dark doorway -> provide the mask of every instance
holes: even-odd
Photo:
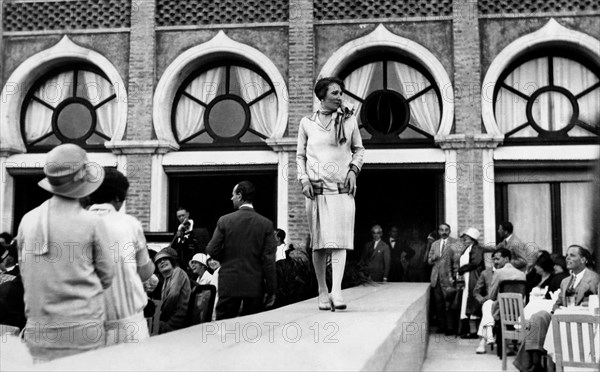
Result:
[[[43,172],[40,170],[38,171],[28,171],[27,173],[19,174],[12,174],[14,178],[15,193],[14,206],[13,233],[16,235],[22,217],[28,212],[37,207],[52,196],[52,194],[38,186],[38,182],[44,178]]]
[[[189,209],[190,217],[194,221],[195,227],[207,227],[211,237],[219,217],[234,211],[231,200],[233,187],[240,181],[247,180],[255,185],[257,192],[254,206],[256,211],[272,221],[276,228],[277,214],[277,170],[260,171],[236,170],[232,171],[169,174],[169,206],[168,227],[170,232],[174,232],[179,224],[176,217],[176,210],[180,205]]]
[[[363,169],[358,179],[359,191],[356,197],[355,249],[352,255],[353,259],[359,259],[364,245],[371,240],[370,230],[373,225],[378,224],[383,228],[384,238],[386,240],[391,226],[396,226],[399,231],[399,240],[402,248],[409,248],[414,251],[414,256],[410,259],[412,281],[428,281],[419,272],[422,268],[422,264],[427,245],[427,237],[443,219],[444,214],[443,205],[443,172],[439,170],[374,169]]]

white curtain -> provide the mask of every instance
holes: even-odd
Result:
[[[80,73],[77,93],[79,97],[85,98],[95,106],[109,97],[114,94],[114,88],[109,81],[97,74],[87,71],[81,71]],[[116,128],[117,122],[117,99],[114,98],[110,101],[105,103],[96,110],[97,118],[98,130],[111,138]]]
[[[554,73],[555,85],[564,87],[575,95],[580,93],[598,83],[599,79],[587,68],[575,61],[563,58],[554,57]],[[600,121],[600,87],[599,87],[578,99],[579,111],[579,119],[582,121],[591,125],[597,125]],[[588,132],[575,128],[568,133],[572,136],[587,136],[592,135]]]
[[[411,124],[432,135],[436,134],[439,127],[440,115],[439,103],[434,90],[431,90],[410,102],[411,120]],[[388,65],[389,80],[391,88],[395,85],[392,77],[394,73],[397,78],[398,84],[401,94],[407,99],[418,93],[431,85],[429,81],[425,76],[415,69],[407,65],[396,62],[389,62]]]
[[[376,63],[371,63],[360,67],[347,76],[344,81],[346,91],[350,92],[360,98],[364,99],[371,84]],[[360,110],[362,103],[356,100],[349,95],[345,95],[343,99],[353,104],[355,108],[355,115],[358,119],[360,116]]]
[[[251,115],[250,128],[269,137],[273,134],[278,111],[277,110],[277,98],[274,92],[250,106]],[[270,89],[270,85],[259,75],[251,70],[243,67],[231,66],[231,76],[235,76],[238,80],[241,95],[245,102],[250,102]]]
[[[183,140],[196,133],[204,128],[204,114],[205,108],[201,105],[182,94],[176,109],[176,128],[179,141]],[[192,96],[207,104],[216,97],[223,88],[221,83],[224,79],[225,67],[219,67],[210,70],[194,79],[185,90],[188,93]]]
[[[544,57],[528,61],[517,68],[504,80],[505,84],[524,94],[529,96],[534,93],[537,89],[548,85],[548,59]],[[495,106],[496,119],[500,130],[504,133],[511,131],[516,127],[527,122],[526,113],[526,100],[505,88],[501,87],[499,91]],[[532,135],[537,135],[535,131],[528,133]]]
[[[559,130],[568,124],[573,112],[572,104],[563,94],[556,92],[548,92],[539,96],[532,108],[532,112],[535,122],[546,130]],[[591,71],[579,63],[569,59],[557,57],[553,57],[553,73],[554,84],[569,90],[574,96],[597,83],[598,79]],[[549,74],[548,57],[542,57],[527,62],[515,69],[505,80],[506,84],[527,95],[531,95],[534,91],[549,84],[548,76]],[[497,122],[501,131],[505,133],[526,122],[526,101],[505,88],[501,88],[495,105]],[[579,111],[579,120],[595,126],[600,120],[600,87],[578,99]],[[576,127],[568,133],[572,136],[588,136],[590,133]],[[535,131],[529,129],[518,134],[522,137],[538,136]]]
[[[516,235],[526,244],[535,244],[541,249],[552,251],[551,203],[550,196],[550,185],[547,183],[524,183],[520,184],[508,184],[508,207],[509,219],[514,226]]]
[[[591,204],[593,188],[593,183],[581,182],[560,183],[561,193],[562,240],[563,244],[563,254],[565,254],[568,246],[572,244],[576,244],[589,247],[591,234],[595,227],[592,224],[592,206]]]
[[[25,125],[25,138],[28,143],[36,140],[52,131],[51,123],[52,117],[54,111],[36,101],[31,100],[26,110]],[[53,77],[45,82],[33,95],[52,106],[55,107],[65,99],[72,96],[73,82],[73,71],[69,71]]]

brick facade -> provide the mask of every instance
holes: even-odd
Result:
[[[289,67],[290,75],[288,87],[289,91],[289,115],[288,136],[293,138],[297,137],[299,121],[313,110],[313,90],[315,72],[314,53],[314,13],[312,0],[302,0],[293,2],[294,6],[290,6],[289,27]],[[295,152],[290,153],[288,179],[288,230],[289,240],[299,244],[303,243],[308,230],[307,219],[304,204],[304,197],[301,192],[301,188],[296,179]]]
[[[156,49],[155,20],[156,0],[132,1],[129,61],[128,118],[126,141],[147,141],[153,139],[152,112],[152,97],[154,92]],[[138,218],[142,223],[145,229],[148,229],[150,220],[151,158],[150,154],[129,154],[127,158],[128,177],[130,182],[129,195],[126,206],[127,212]]]

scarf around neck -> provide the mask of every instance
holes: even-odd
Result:
[[[319,113],[327,115],[332,115],[331,119],[334,123],[335,139],[335,144],[343,145],[347,140],[343,126],[344,122],[347,118],[343,111],[341,107],[336,110],[332,110],[324,109],[322,103],[321,106],[316,112],[317,116]]]

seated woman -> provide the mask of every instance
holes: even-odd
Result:
[[[191,287],[189,279],[185,271],[180,268],[177,263],[177,252],[173,249],[169,247],[161,250],[155,257],[155,262],[161,274],[164,278],[161,300],[162,302],[160,319],[159,334],[165,333],[186,327],[186,321],[187,309],[191,291]]]
[[[555,263],[547,252],[546,254],[541,254],[534,265],[534,269],[541,278],[539,282],[531,291],[530,298],[540,293],[547,287],[544,299],[551,299],[550,294],[560,288],[560,284],[563,279],[569,275],[565,272],[558,274],[554,274],[554,267]]]

